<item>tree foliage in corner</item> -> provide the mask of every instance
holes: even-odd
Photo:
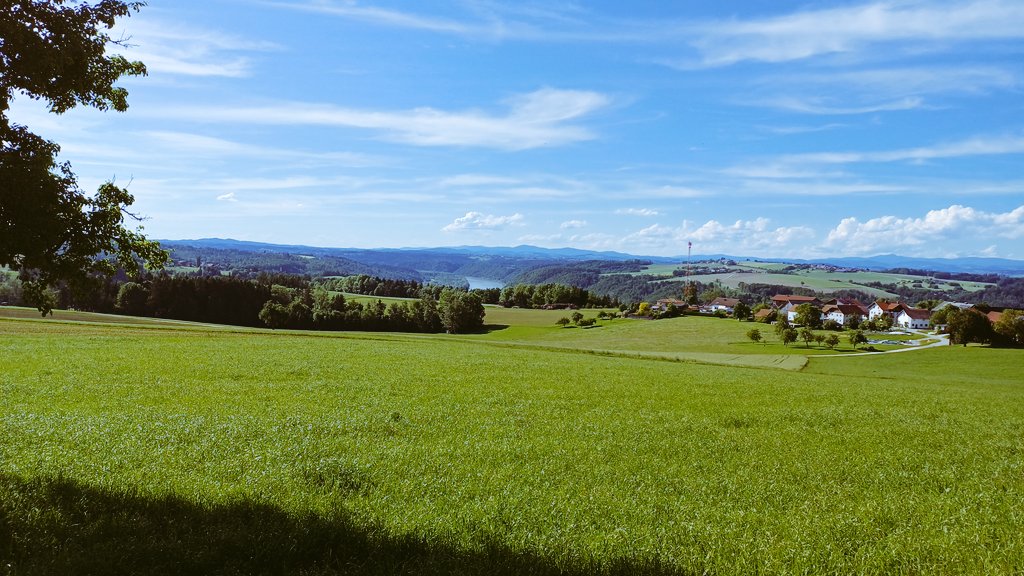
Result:
[[[7,112],[16,93],[47,102],[52,113],[61,114],[79,105],[122,111],[127,109],[127,90],[113,85],[120,77],[146,75],[144,64],[106,53],[107,45],[122,43],[107,35],[117,19],[141,8],[142,2],[111,0],[89,2],[74,0],[0,0],[0,264],[20,272],[25,298],[46,315],[53,305],[45,297],[46,288],[63,282],[78,294],[89,291],[103,276],[111,276],[121,267],[131,275],[138,275],[140,259],[149,268],[161,268],[168,259],[157,243],[146,239],[140,229],[126,229],[125,218],[139,219],[126,210],[135,200],[126,190],[109,183],[103,184],[95,195],[89,195],[79,188],[70,164],[57,162],[59,146],[36,135],[25,126],[12,123]]]

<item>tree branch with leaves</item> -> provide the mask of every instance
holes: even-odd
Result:
[[[46,315],[54,305],[45,296],[46,288],[63,283],[77,293],[85,293],[119,268],[136,277],[143,266],[156,270],[167,263],[167,253],[143,235],[142,228],[128,229],[125,221],[140,219],[127,210],[134,202],[132,194],[108,181],[92,196],[80,189],[69,162],[58,163],[59,145],[32,133],[26,126],[13,123],[7,114],[15,94],[46,102],[51,112],[59,115],[79,105],[122,112],[128,108],[126,90],[113,84],[122,77],[146,75],[144,64],[106,53],[109,45],[125,43],[108,35],[118,19],[139,10],[145,3],[108,0],[89,2],[70,0],[0,0],[0,264],[20,272],[26,299]]]

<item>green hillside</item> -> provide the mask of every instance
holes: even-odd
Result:
[[[0,319],[0,556],[9,573],[422,573],[555,574],[944,573],[1011,574],[1024,565],[1022,449],[1024,390],[1019,381],[1020,351],[955,347],[884,356],[815,358],[801,371],[669,362],[546,348],[522,348],[487,339],[375,334],[322,334]],[[557,332],[580,339],[614,333],[606,328]],[[673,325],[638,321],[631,325],[668,331]]]

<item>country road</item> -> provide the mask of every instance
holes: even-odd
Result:
[[[948,334],[927,334],[918,330],[912,330],[910,331],[925,338],[939,338],[937,342],[920,346],[912,346],[879,352],[861,352],[839,355],[830,355],[814,356],[815,359],[820,358],[841,358],[857,356],[878,355],[885,354],[900,353],[950,345]]]

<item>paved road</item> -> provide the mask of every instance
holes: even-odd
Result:
[[[917,334],[924,339],[939,338],[937,342],[921,346],[911,346],[880,352],[861,352],[837,355],[829,355],[813,356],[813,358],[839,358],[856,356],[877,355],[885,354],[900,353],[942,346],[949,346],[949,336],[946,334],[928,334],[919,330],[910,330],[910,332]]]

